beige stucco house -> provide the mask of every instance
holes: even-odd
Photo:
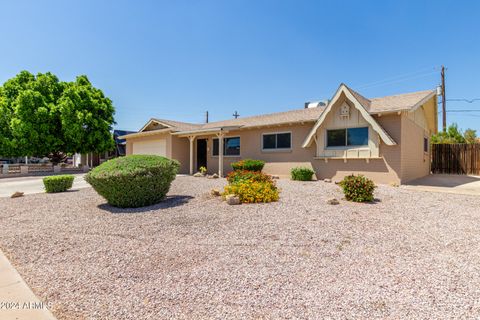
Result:
[[[289,111],[201,124],[197,124],[151,118],[139,132],[125,135],[127,154],[156,154],[179,160],[181,164],[180,172],[193,174],[201,166],[207,167],[210,173],[217,172],[222,176],[231,170],[230,163],[247,158],[266,160],[264,172],[287,177],[292,167],[307,166],[314,169],[318,179],[330,178],[337,181],[352,173],[363,174],[379,183],[402,183],[430,174],[430,148],[429,137],[437,131],[437,96],[434,90],[417,92],[370,99],[364,97],[342,83],[327,105]]]

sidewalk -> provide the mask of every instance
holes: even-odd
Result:
[[[17,191],[24,192],[25,194],[44,193],[43,176],[34,176],[32,177],[27,177],[5,178],[0,179],[0,197],[10,197],[13,193]],[[86,174],[82,173],[80,174],[74,174],[75,178],[73,185],[72,190],[74,190],[82,188],[86,188],[90,186],[83,178]]]
[[[55,320],[55,318],[47,308],[46,304],[39,300],[34,294],[5,256],[0,249],[0,319],[5,320]]]

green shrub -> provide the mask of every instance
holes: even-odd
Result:
[[[129,207],[131,208],[151,205],[159,202],[163,200],[169,190],[171,183],[175,178],[179,167],[178,161],[159,156],[151,155],[131,155],[129,156],[116,158],[105,162],[92,170],[85,176],[85,180],[102,196],[106,199],[109,204],[113,206],[125,208]]]
[[[279,197],[279,192],[274,182],[245,180],[236,183],[227,185],[224,189],[223,197],[230,194],[234,194],[237,195],[242,203],[265,203],[274,201],[278,201]]]
[[[265,163],[264,161],[260,160],[245,159],[232,163],[231,165],[234,171],[240,170],[255,171],[262,171],[263,168]]]
[[[243,181],[247,181],[267,182],[271,182],[273,181],[271,176],[258,171],[236,170],[238,171],[233,171],[228,174],[226,178],[229,183],[232,184],[237,183]]]
[[[306,181],[311,181],[313,176],[314,172],[312,169],[304,167],[296,167],[291,169],[291,179],[293,180]]]
[[[55,175],[57,176],[52,176],[44,177],[43,180],[44,185],[46,193],[51,193],[62,192],[66,191],[72,187],[74,179],[74,175]]]
[[[340,183],[344,193],[347,200],[357,202],[370,202],[374,200],[373,192],[376,187],[373,181],[369,179],[362,175],[354,176],[356,175],[351,175],[345,177]]]

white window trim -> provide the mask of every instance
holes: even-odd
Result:
[[[293,143],[292,138],[292,132],[290,131],[282,131],[280,132],[266,132],[262,133],[261,138],[261,144],[262,152],[288,152],[292,151],[292,147]],[[281,148],[265,149],[263,143],[264,139],[262,138],[266,135],[272,135],[285,134],[288,133],[290,134],[290,148]]]
[[[224,159],[225,157],[232,158],[236,158],[241,157],[242,152],[241,151],[241,137],[236,135],[234,136],[224,136],[223,139],[232,138],[239,138],[240,140],[240,154],[238,155],[223,155]],[[211,154],[212,158],[217,158],[220,156],[218,155],[214,155],[213,153],[214,147],[213,142],[214,140],[218,140],[220,138],[212,138],[212,149]],[[225,141],[224,144],[225,146]],[[220,150],[219,151],[220,153]]]
[[[355,127],[345,127],[331,128],[325,129],[324,148],[324,150],[360,150],[365,149],[363,150],[371,149],[368,143],[368,141],[366,145],[347,146],[328,146],[328,131],[337,130],[342,130],[363,128],[367,128],[368,130],[368,139],[366,140],[370,141],[370,128],[368,125],[367,127],[363,126],[359,126]],[[346,134],[346,138],[347,140],[347,136]]]

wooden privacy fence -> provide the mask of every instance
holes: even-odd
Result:
[[[465,174],[480,175],[480,144],[432,144],[432,160],[431,167],[432,173],[457,174]]]

